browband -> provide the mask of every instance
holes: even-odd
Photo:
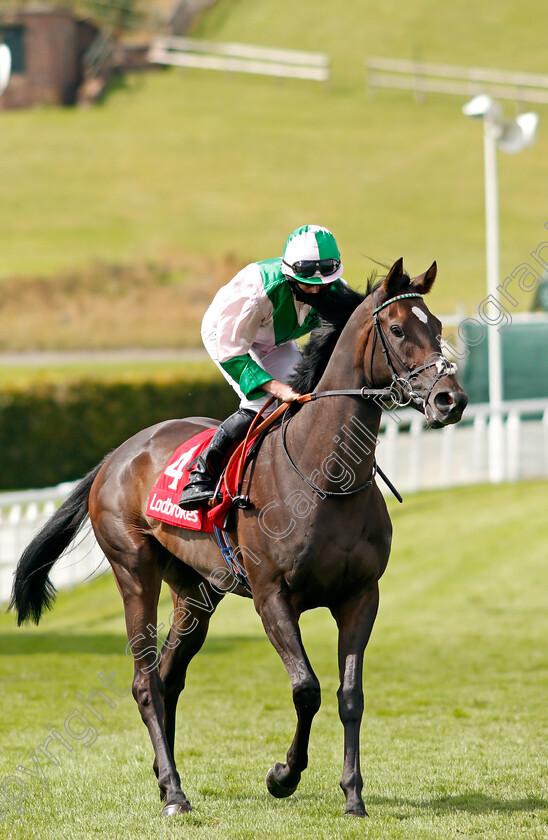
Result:
[[[373,310],[372,314],[375,315],[376,314],[385,307],[394,302],[402,299],[409,298],[422,298],[421,294],[417,292],[412,292],[410,293],[404,293],[391,298],[380,305]]]

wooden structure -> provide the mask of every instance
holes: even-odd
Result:
[[[98,33],[97,28],[88,22],[76,18],[67,10],[47,4],[28,4],[30,5],[0,7],[0,43],[5,43],[9,47],[12,57],[12,69],[10,81],[0,100],[0,108],[28,107],[36,104],[53,105],[75,103],[77,91],[82,79],[82,57]]]
[[[528,103],[548,104],[548,76],[521,72],[514,72],[484,68],[466,67],[417,61],[376,57],[370,57],[366,62],[369,91],[373,94],[380,88],[400,89],[414,91],[416,100],[423,101],[427,93],[436,93],[472,96],[483,93],[489,93],[498,98]]]
[[[149,53],[150,63],[215,70],[220,70],[303,79],[317,81],[327,81],[329,77],[329,58],[326,54],[271,48],[242,44],[204,41],[186,37],[165,36],[153,39]]]

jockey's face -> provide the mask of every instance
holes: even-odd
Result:
[[[317,294],[322,287],[321,285],[297,283],[299,289],[303,292],[309,294]]]

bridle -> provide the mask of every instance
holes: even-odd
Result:
[[[400,357],[388,339],[379,318],[379,312],[392,303],[401,299],[416,298],[422,299],[422,295],[417,292],[404,293],[391,298],[378,306],[375,305],[377,292],[375,292],[373,302],[374,307],[372,312],[373,322],[373,334],[370,355],[370,383],[374,385],[373,368],[374,354],[377,338],[380,342],[382,351],[387,365],[391,373],[393,385],[398,388],[400,400],[394,407],[406,407],[412,402],[425,410],[433,390],[436,385],[443,377],[454,374],[457,370],[457,366],[440,353],[435,359],[413,369],[409,368]],[[434,366],[437,372],[431,379],[426,396],[422,396],[415,391],[412,381],[425,371]],[[405,370],[406,376],[401,376],[396,370],[393,359]],[[389,390],[392,397],[392,386]]]

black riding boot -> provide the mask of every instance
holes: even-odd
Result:
[[[184,489],[178,506],[187,510],[198,509],[202,503],[212,498],[222,469],[234,444],[243,441],[256,412],[250,409],[240,409],[229,417],[219,426],[206,450],[198,458],[191,472],[188,484]]]

